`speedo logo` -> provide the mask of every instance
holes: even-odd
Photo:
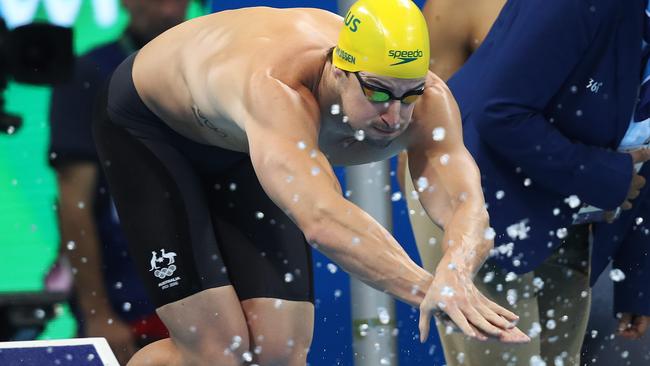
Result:
[[[420,49],[412,51],[394,50],[389,50],[388,56],[394,59],[399,59],[400,61],[390,65],[390,66],[394,66],[408,63],[416,60],[419,58],[423,57],[423,53]]]

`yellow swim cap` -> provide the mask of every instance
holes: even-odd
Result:
[[[429,43],[427,25],[419,8],[410,0],[360,0],[352,5],[345,18],[344,25],[340,33],[338,42],[333,55],[333,65],[341,69],[352,72],[365,71],[384,76],[399,78],[420,78],[426,76],[429,65]]]

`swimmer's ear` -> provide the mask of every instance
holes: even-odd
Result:
[[[348,78],[350,75],[350,73],[337,67],[332,65],[332,71],[336,80],[342,80]]]

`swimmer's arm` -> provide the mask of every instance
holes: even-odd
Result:
[[[355,205],[342,197],[340,186],[330,165],[323,153],[318,148],[319,113],[317,103],[307,91],[299,92],[268,76],[255,87],[248,107],[252,117],[246,122],[250,154],[254,168],[263,188],[273,201],[289,215],[303,232],[309,242],[348,272],[373,287],[386,292],[414,306],[419,306],[432,280],[432,276],[413,262],[390,233],[370,216]]]
[[[459,112],[451,93],[442,81],[436,80],[432,86],[428,87],[416,106],[408,151],[408,161],[415,187],[422,188],[420,200],[427,213],[444,228],[443,249],[444,254],[436,269],[431,287],[420,308],[430,308],[434,305],[445,312],[465,334],[483,340],[490,334],[505,342],[526,342],[531,339],[509,323],[517,319],[516,315],[485,297],[474,285],[473,278],[493,246],[493,241],[485,239],[484,233],[489,221],[483,198],[478,169],[473,159],[463,145]],[[429,330],[429,312],[420,311],[421,340],[425,340]],[[445,138],[441,141],[433,141],[431,131],[436,127],[445,128]],[[426,178],[429,184],[435,184],[434,195],[422,184],[418,187],[418,177]],[[446,191],[447,196],[436,194],[442,189]],[[434,197],[446,197],[441,204]],[[448,159],[448,164],[440,163]]]
[[[416,107],[413,140],[408,150],[408,161],[414,185],[419,191],[419,198],[424,208],[432,219],[444,228],[445,236],[442,245],[445,253],[438,270],[443,266],[451,266],[467,274],[474,275],[487,257],[494,241],[485,239],[485,232],[489,225],[489,219],[484,200],[478,167],[463,143],[461,120],[457,105],[451,93],[444,83],[440,82],[428,89]],[[435,142],[432,137],[433,128],[444,128],[444,140]],[[424,187],[424,183],[428,183],[429,187]]]

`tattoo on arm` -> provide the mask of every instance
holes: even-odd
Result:
[[[192,109],[195,120],[199,125],[199,126],[208,128],[214,131],[222,137],[224,138],[228,137],[226,133],[215,125],[214,123],[205,117],[197,106],[193,104]]]

